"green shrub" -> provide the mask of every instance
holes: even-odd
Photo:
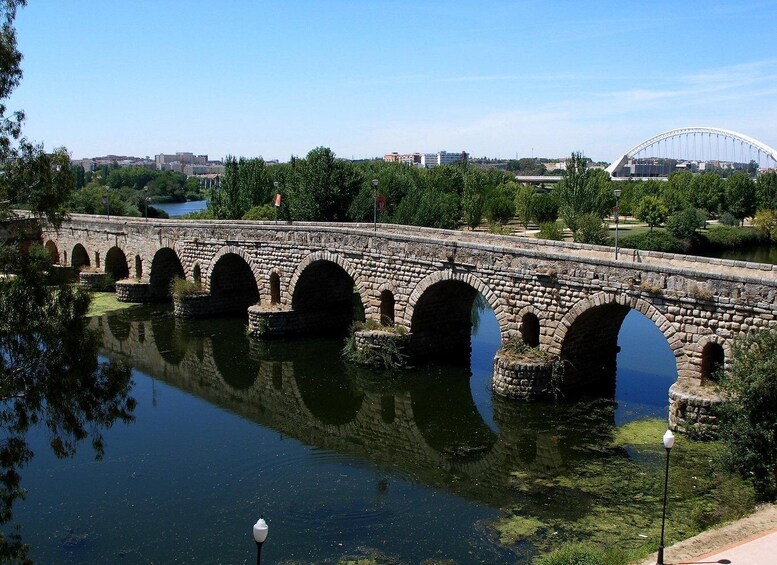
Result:
[[[503,225],[507,223],[515,214],[515,204],[513,200],[502,194],[500,194],[487,200],[485,207],[485,215],[487,220],[491,223],[497,223]]]
[[[529,214],[533,221],[539,225],[549,223],[554,223],[558,220],[559,214],[559,204],[557,199],[550,193],[537,193],[531,201]]]
[[[726,401],[719,407],[720,435],[727,445],[729,454],[727,458],[729,466],[753,482],[757,496],[762,500],[774,501],[777,497],[777,411],[777,330],[761,330],[736,338],[729,367],[720,377],[720,385]]]
[[[175,299],[180,299],[184,297],[203,293],[201,286],[196,282],[185,279],[176,276],[171,283],[171,293]]]
[[[692,238],[698,229],[703,229],[706,225],[706,212],[693,208],[687,208],[671,215],[666,222],[666,227],[667,231],[679,239],[683,240]]]
[[[656,196],[649,195],[642,198],[636,210],[636,217],[649,225],[651,231],[655,227],[660,225],[665,222],[668,215],[668,210],[665,204]]]
[[[627,554],[621,550],[610,548],[602,548],[588,544],[569,544],[547,554],[540,556],[533,561],[534,565],[626,565],[629,560]]]
[[[194,220],[211,220],[216,218],[211,208],[205,208],[205,209],[197,211],[190,212],[182,216],[181,215],[181,219]]]
[[[725,211],[720,217],[719,221],[722,225],[727,226],[739,226],[740,224],[739,220],[730,213]]]
[[[667,231],[661,231],[657,230],[640,234],[630,235],[622,238],[619,243],[621,247],[626,248],[674,253],[681,253],[685,251],[684,243]]]
[[[261,221],[274,220],[276,212],[274,206],[266,203],[265,205],[257,206],[251,208],[243,215],[242,219],[245,220]]]
[[[557,222],[553,222],[547,223],[540,224],[540,229],[537,238],[541,239],[545,239],[559,241],[563,240],[563,231],[561,225]]]
[[[580,217],[578,224],[578,229],[575,234],[574,238],[576,242],[590,244],[603,245],[607,243],[609,239],[608,229],[603,223],[601,218],[594,214],[585,214]]]
[[[759,235],[758,231],[754,229],[746,227],[730,226],[717,226],[708,230],[706,234],[702,234],[700,244],[707,249],[723,249],[752,246],[769,240]]]

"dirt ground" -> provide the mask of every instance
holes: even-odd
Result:
[[[705,532],[666,548],[664,552],[664,561],[668,564],[693,563],[693,558],[707,554],[728,546],[734,545],[758,534],[777,528],[777,504],[761,505],[753,514],[742,519]],[[656,563],[657,554],[655,553],[639,562],[639,565],[652,565]]]

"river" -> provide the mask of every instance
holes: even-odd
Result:
[[[207,206],[207,200],[196,200],[194,201],[163,203],[152,203],[153,207],[166,212],[170,218],[180,217],[189,213],[204,210]]]
[[[586,511],[591,500],[542,497],[536,501],[513,484],[517,473],[564,474],[579,461],[603,457],[598,443],[623,424],[647,416],[667,418],[667,390],[676,377],[673,357],[664,337],[646,317],[632,311],[620,331],[615,400],[526,404],[495,399],[490,392],[491,361],[501,338],[493,312],[485,310],[472,337],[471,367],[423,366],[394,375],[376,374],[344,364],[340,355],[342,339],[301,339],[265,342],[248,339],[242,319],[226,319],[185,322],[174,319],[169,306],[137,307],[93,320],[103,339],[102,355],[132,362],[137,419],[131,424],[118,424],[105,432],[106,457],[96,462],[88,446],[82,446],[73,459],[54,458],[40,429],[31,437],[35,458],[23,471],[23,483],[30,495],[14,509],[35,563],[254,563],[255,547],[249,531],[261,514],[270,525],[262,562],[336,563],[345,556],[389,557],[399,563],[452,559],[457,563],[528,563],[536,548],[527,540],[503,546],[493,525],[508,504],[519,503],[535,512],[561,516]],[[632,454],[620,451],[616,457],[628,459]]]

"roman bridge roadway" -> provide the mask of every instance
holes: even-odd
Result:
[[[138,302],[169,298],[170,282],[176,275],[200,285],[176,299],[176,313],[183,316],[214,315],[229,312],[248,313],[250,327],[266,334],[329,332],[343,328],[354,319],[354,302],[370,320],[407,329],[413,356],[467,352],[473,302],[479,292],[496,314],[503,341],[514,335],[568,362],[573,376],[564,381],[570,389],[587,387],[604,375],[613,376],[618,332],[625,315],[634,308],[652,320],[665,337],[676,358],[678,384],[702,385],[716,367],[728,358],[734,336],[752,329],[777,326],[777,269],[769,265],[623,249],[615,261],[612,248],[487,234],[390,225],[346,224],[160,220],[74,215],[59,228],[43,227],[43,241],[58,263],[80,269],[82,282],[104,273],[116,280],[119,299]]]

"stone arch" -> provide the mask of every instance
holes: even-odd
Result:
[[[205,285],[204,290],[211,292],[212,290],[210,287],[213,275],[213,270],[221,258],[228,254],[236,255],[242,259],[248,266],[253,275],[254,281],[258,289],[260,285],[261,277],[260,271],[252,258],[239,246],[222,246],[209,260],[205,275]]]
[[[122,280],[129,277],[129,267],[126,255],[118,246],[113,246],[105,253],[105,263],[104,267],[105,273],[115,281]]]
[[[135,269],[135,277],[138,281],[142,278],[143,272],[142,259],[140,255],[135,255],[134,263]]]
[[[309,254],[300,262],[290,280],[287,295],[287,300],[291,302],[296,291],[296,288],[300,278],[307,267],[319,261],[326,261],[337,264],[340,267],[350,276],[359,294],[364,305],[364,297],[368,295],[367,286],[355,267],[348,261],[339,255],[326,251],[318,251]]]
[[[280,275],[277,269],[273,269],[269,275],[269,286],[270,304],[273,305],[280,304],[281,300],[281,290]]]
[[[548,351],[559,356],[565,363],[565,386],[571,389],[582,388],[594,383],[614,389],[615,363],[617,352],[617,338],[624,318],[633,308],[652,321],[664,336],[674,355],[678,374],[687,367],[687,359],[678,332],[661,311],[643,298],[605,292],[599,292],[581,300],[573,306],[557,325]]]
[[[478,293],[482,295],[496,316],[502,338],[507,335],[505,307],[494,292],[480,279],[471,273],[461,273],[448,270],[433,273],[424,278],[411,293],[405,312],[403,323],[411,331],[410,348],[410,355],[414,357],[442,357],[448,360],[452,358],[465,362],[469,361],[472,305]]]
[[[48,240],[45,244],[45,248],[48,253],[49,258],[53,264],[57,264],[60,262],[59,253],[56,243],[52,240]]]
[[[380,323],[384,326],[393,326],[395,322],[395,298],[393,292],[387,289],[383,289],[380,295]]]
[[[80,243],[76,243],[73,248],[71,254],[71,266],[77,269],[90,266],[90,260],[89,255],[87,251],[84,246]]]
[[[521,321],[520,332],[524,343],[530,347],[538,347],[540,344],[540,323],[539,318],[535,313],[528,311],[521,316]]]
[[[221,313],[235,313],[243,315],[247,314],[248,307],[259,302],[260,294],[255,274],[243,255],[229,252],[220,255],[217,261],[212,264],[208,284],[210,291],[211,300],[214,311]]]
[[[363,283],[350,263],[338,256],[327,252],[317,252],[309,255],[300,263],[290,281],[287,296],[299,325],[299,332],[306,334],[344,332],[354,320],[364,320]]]
[[[195,263],[195,264],[192,270],[192,278],[195,283],[201,286],[202,284],[202,279],[201,268],[199,264],[200,263]]]
[[[184,270],[179,257],[175,250],[169,247],[162,247],[155,252],[153,257],[149,275],[149,283],[151,295],[158,299],[169,299],[171,294],[170,287],[171,283],[176,276],[182,278],[184,277]]]
[[[714,377],[714,373],[718,368],[725,367],[726,361],[731,353],[729,345],[726,341],[715,335],[710,335],[704,337],[696,343],[696,352],[699,363],[699,377],[702,384],[712,381]]]

